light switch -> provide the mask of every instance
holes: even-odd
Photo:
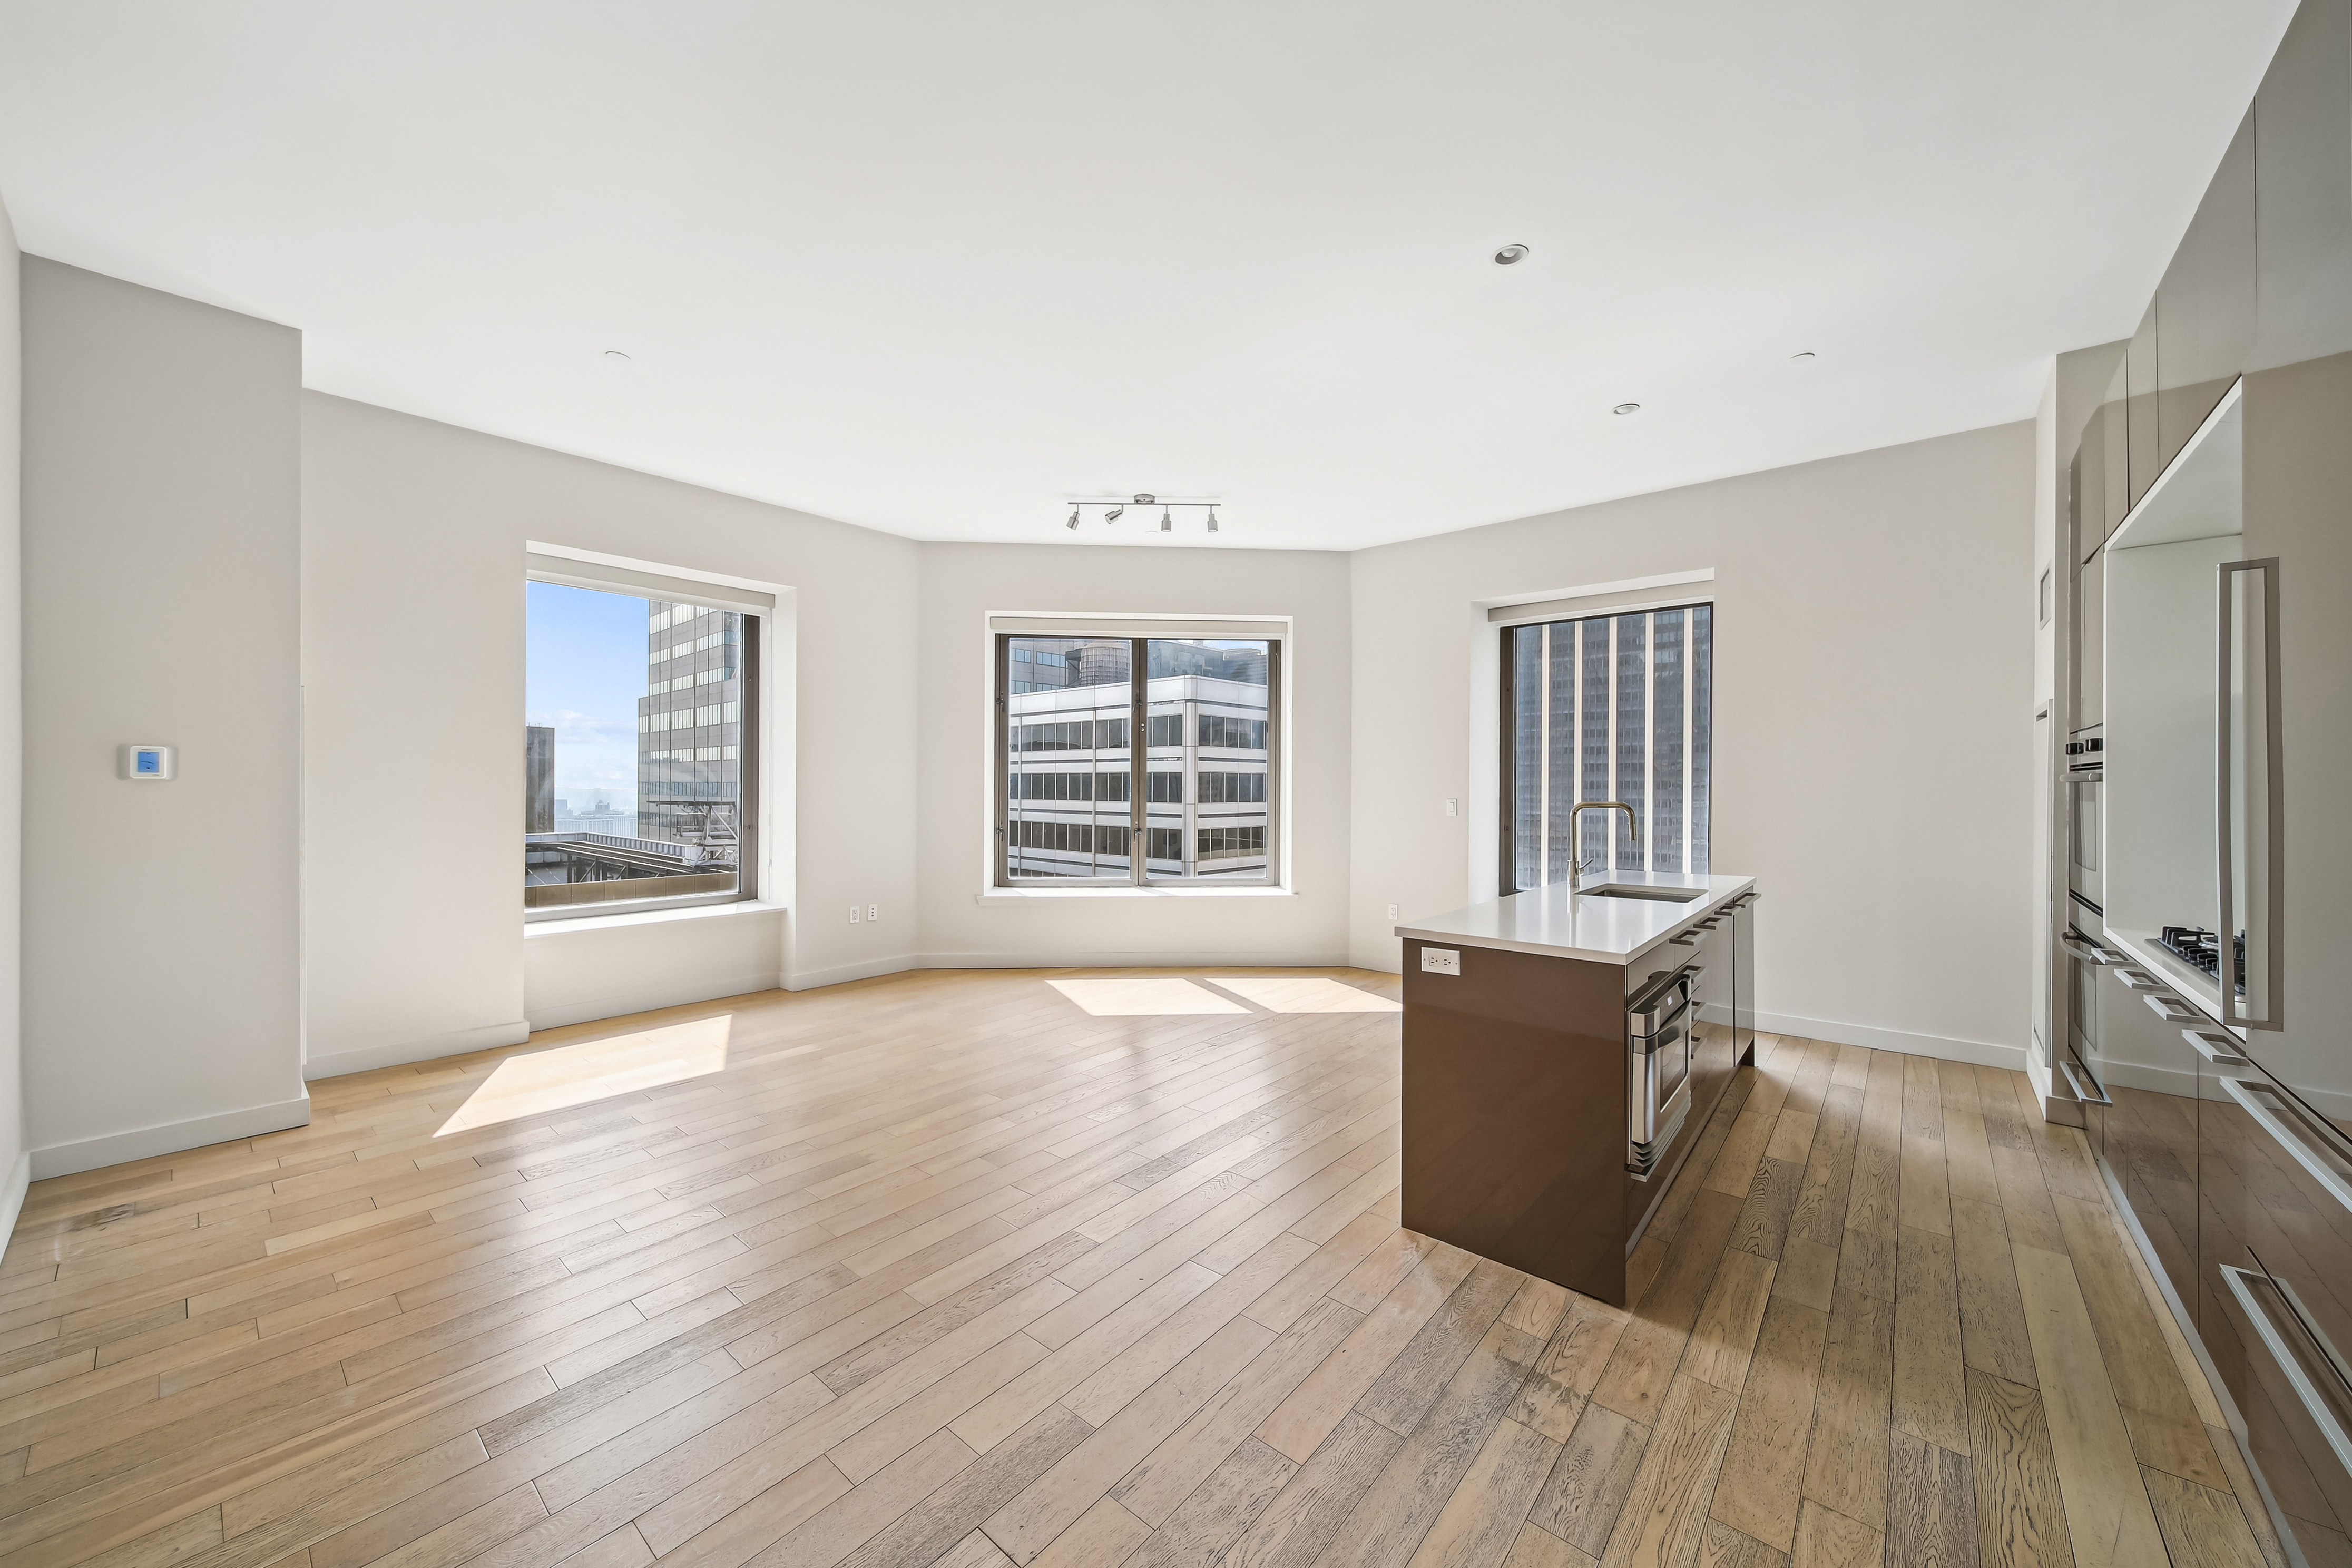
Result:
[[[860,923],[862,917],[861,907],[854,904],[849,906],[848,916],[849,923]]]
[[[128,743],[119,750],[119,777],[138,782],[169,781],[174,775],[173,747],[154,743]]]
[[[1423,946],[1421,951],[1421,969],[1424,972],[1454,975],[1461,974],[1461,955],[1459,950],[1440,949]]]
[[[1458,816],[1459,802],[1458,797],[1446,797],[1444,805],[1444,815],[1450,817]]]
[[[1400,906],[1395,903],[1391,903],[1386,906],[1388,920],[1394,921],[1400,919]]]

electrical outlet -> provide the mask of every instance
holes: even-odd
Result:
[[[854,904],[849,907],[848,916],[849,923],[855,924],[860,922],[862,916],[862,912],[859,906]]]
[[[1425,972],[1458,976],[1461,973],[1461,952],[1457,950],[1423,947],[1421,951],[1421,969]]]
[[[1458,797],[1446,797],[1444,803],[1444,811],[1445,816],[1451,817],[1459,816],[1459,802]]]
[[[877,921],[880,918],[879,914],[878,904],[868,904],[866,908],[866,919],[870,922]]]
[[[1400,906],[1395,903],[1391,903],[1386,906],[1388,920],[1394,921],[1400,919]]]

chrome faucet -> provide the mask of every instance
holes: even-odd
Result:
[[[1638,817],[1631,805],[1618,801],[1583,801],[1574,804],[1570,812],[1570,835],[1571,854],[1570,884],[1571,895],[1580,889],[1583,865],[1579,847],[1580,842],[1578,836],[1578,813],[1590,808],[1622,810],[1627,816],[1630,835],[1634,847],[1639,845]]]

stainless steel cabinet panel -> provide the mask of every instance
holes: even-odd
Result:
[[[2275,1500],[2313,1562],[2352,1561],[2352,1475],[2328,1428],[2342,1436],[2352,1420],[2352,1391],[2324,1346],[2352,1344],[2352,1167],[2329,1124],[2252,1063],[2205,1069],[2200,1110],[2199,1278],[2193,1306],[2199,1334],[2229,1395],[2245,1420],[2249,1445]]]
[[[2156,301],[2151,301],[2128,345],[2123,368],[2126,383],[2125,420],[2128,447],[2128,504],[2136,504],[2147,490],[2162,468],[2158,412],[2159,319]]]
[[[2256,113],[2248,110],[2159,285],[2157,300],[2157,462],[2168,465],[2219,402],[2247,363],[2256,332]]]
[[[2352,351],[2352,0],[2304,0],[2257,94],[2254,161],[2258,331],[2244,370],[2261,370]]]

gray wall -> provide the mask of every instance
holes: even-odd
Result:
[[[1345,962],[1349,864],[1349,592],[1347,556],[1339,552],[929,543],[921,550],[920,683],[915,707],[923,737],[919,961],[936,966],[1201,963],[1315,964]],[[1106,900],[1048,899],[981,900],[988,883],[992,751],[987,705],[990,612],[1039,611],[1293,616],[1287,661],[1291,890],[1276,896],[1160,895]]]
[[[22,1098],[20,1047],[21,959],[22,671],[20,539],[21,424],[20,258],[6,209],[0,205],[0,1237],[12,1228],[28,1178]]]
[[[1352,951],[1356,963],[1393,969],[1400,954],[1382,906],[1398,901],[1407,921],[1496,894],[1499,634],[1474,600],[1713,567],[1716,582],[1631,595],[1644,602],[1715,601],[1715,869],[1761,878],[1758,1000],[1770,1027],[1818,1037],[2021,1067],[2028,1027],[2032,833],[2034,426],[2026,421],[1357,552],[1355,569]],[[1464,800],[1462,817],[1442,815],[1446,796]]]
[[[888,535],[316,393],[305,395],[303,417],[304,655],[306,673],[310,1075],[316,1077],[520,1040],[522,1030],[785,984],[808,985],[903,967],[914,936],[917,667],[913,628],[918,544]],[[523,925],[519,845],[522,772],[524,551],[527,540],[776,584],[791,591],[772,638],[773,731],[786,742],[765,839],[775,858],[763,907],[665,923],[604,919]],[[404,795],[431,840],[394,853],[371,852],[387,800]],[[851,900],[885,907],[880,925],[790,920],[781,907],[845,910]]]
[[[49,1175],[303,1122],[299,938],[299,335],[293,330],[32,257],[23,261],[23,812],[33,826],[23,860],[25,1088],[35,1175]],[[177,746],[179,777],[163,784],[120,781],[116,748],[132,741]]]

